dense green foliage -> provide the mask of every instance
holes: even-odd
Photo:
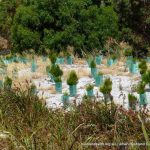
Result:
[[[86,88],[87,91],[93,90],[94,86],[95,85],[89,84],[88,84]]]
[[[139,67],[140,73],[142,76],[145,72],[146,74],[146,72],[148,68],[147,64],[145,60],[142,60],[139,65],[138,67]]]
[[[147,53],[150,46],[150,7],[148,1],[130,0],[63,0],[0,0],[0,29],[1,35],[8,39],[11,45],[14,52],[21,52],[25,50],[33,49],[37,52],[42,52],[46,49],[51,50],[65,50],[68,45],[75,47],[75,51],[80,53],[82,50],[86,50],[91,51],[95,49],[103,49],[105,42],[111,37],[129,42],[133,46],[134,50],[134,55],[140,54],[139,52]]]
[[[96,64],[94,60],[92,60],[90,64],[91,69],[92,68],[96,68]]]
[[[121,31],[121,35],[122,39],[128,42],[133,45],[133,46],[136,51],[134,51],[135,56],[136,55],[140,53],[142,57],[142,54],[147,52],[150,45],[150,6],[150,2],[146,0],[113,0],[114,4],[114,8],[118,15],[119,19],[119,30]]]
[[[100,91],[104,94],[110,94],[110,93],[112,89],[112,82],[110,78],[109,78],[105,79],[105,80],[103,84],[100,88]]]
[[[78,82],[78,77],[75,71],[73,69],[69,74],[68,78],[67,79],[67,84],[70,85],[76,85]]]
[[[150,70],[147,71],[147,72],[142,75],[142,79],[145,83],[150,85]]]
[[[55,64],[57,59],[57,55],[54,53],[50,55],[49,58],[52,64]]]
[[[59,77],[63,75],[63,71],[60,69],[59,65],[52,65],[49,71],[54,77]]]
[[[76,51],[86,50],[90,51],[95,48],[102,48],[106,40],[110,37],[116,37],[118,33],[117,15],[114,11],[112,6],[103,7],[95,4],[95,2],[88,0],[82,1],[84,0],[56,0],[58,1],[50,0],[51,1],[43,0],[45,1],[38,0],[34,0],[31,2],[22,2],[23,5],[19,6],[16,10],[13,20],[12,25],[10,25],[11,29],[12,45],[14,50],[19,51],[27,50],[32,48],[36,50],[41,50],[46,48],[51,49],[60,50],[65,49],[69,45],[74,46]]]
[[[137,101],[137,97],[132,94],[128,94],[129,103],[132,102],[136,102]]]
[[[57,77],[54,79],[55,83],[60,82],[62,82],[61,77]]]
[[[6,37],[4,38],[9,38],[10,36],[10,29],[13,22],[13,18],[16,12],[16,8],[22,3],[22,0],[1,0],[0,3],[0,26],[1,36]]]
[[[145,88],[146,84],[142,81],[137,85],[136,90],[138,94],[144,94],[145,92]]]

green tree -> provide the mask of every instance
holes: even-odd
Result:
[[[117,37],[118,33],[118,25],[117,23],[118,19],[116,14],[114,11],[112,6],[103,7],[97,4],[90,0],[48,0],[50,1],[45,0],[41,1],[42,0],[35,0],[30,3],[29,2],[18,8],[15,15],[13,24],[12,29],[12,38],[14,49],[18,49],[22,50],[31,48],[35,49],[40,49],[40,47],[48,49],[53,49],[58,51],[63,50],[69,45],[75,48],[76,52],[81,53],[82,50],[86,50],[90,51],[94,49],[100,49],[104,45],[106,40],[110,37]],[[29,44],[27,39],[25,40],[23,39],[23,35],[20,31],[16,31],[21,24],[22,30],[27,31],[31,34],[32,39],[34,36],[34,42],[29,38],[32,42]],[[20,43],[24,43],[21,45],[20,47]],[[24,42],[27,40],[27,43]]]
[[[33,10],[35,9],[31,7],[33,6],[24,7],[26,6],[20,6],[17,10],[16,14],[15,15],[13,24],[11,32],[12,44],[14,50],[18,52],[18,51],[21,52],[24,50],[32,49],[32,48],[36,50],[38,49],[40,44],[41,44],[40,38],[40,34],[38,30],[38,28],[40,25],[40,21],[38,17],[38,14]]]
[[[10,30],[13,20],[14,14],[15,16],[16,9],[21,3],[22,5],[22,0],[1,0],[0,3],[0,30],[1,36],[6,37],[4,38],[9,39],[10,35]]]
[[[134,55],[142,56],[148,52],[148,48],[150,45],[149,40],[150,42],[150,24],[149,20],[150,16],[150,8],[148,4],[143,1],[139,0],[113,0],[114,8],[118,15],[119,20],[119,24],[118,25],[121,32],[121,40],[124,40],[130,44],[133,45],[134,49]]]

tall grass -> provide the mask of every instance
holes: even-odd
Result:
[[[53,149],[58,150],[65,150],[100,149],[104,150],[109,148],[110,149],[114,149],[121,148],[121,146],[86,146],[83,144],[90,143],[132,143],[140,143],[147,142],[147,139],[150,134],[150,130],[146,130],[147,137],[144,136],[145,132],[141,126],[141,121],[138,117],[138,113],[130,111],[129,112],[120,107],[119,108],[114,104],[108,105],[107,107],[101,102],[94,102],[88,98],[84,98],[82,103],[78,106],[74,107],[72,111],[67,112],[62,109],[52,110],[45,107],[42,102],[42,99],[40,99],[35,95],[31,94],[31,89],[29,86],[29,89],[25,91],[19,89],[0,91],[0,149],[18,150],[49,150]],[[145,146],[125,146],[131,149],[145,149]],[[150,129],[150,123],[144,122],[143,125],[146,129]],[[139,114],[142,116],[142,120],[145,120],[147,116],[144,114]]]
[[[148,150],[150,150],[150,143],[149,138],[147,133],[146,128],[144,124],[140,115],[138,115],[139,121],[140,119],[142,129],[145,139],[146,143],[148,146]]]

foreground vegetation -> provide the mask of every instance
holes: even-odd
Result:
[[[145,87],[150,84],[150,73],[146,61],[150,62],[150,57],[147,57],[146,60],[140,60],[139,67],[137,62],[139,61],[138,56],[145,57],[142,53],[146,54],[149,50],[150,44],[150,11],[149,6],[144,3],[148,1],[130,0],[107,0],[103,1],[87,0],[0,0],[0,35],[9,40],[10,48],[15,52],[22,52],[33,49],[36,54],[50,54],[51,65],[46,67],[47,75],[55,81],[57,92],[62,92],[62,78],[63,72],[58,64],[64,64],[64,57],[69,65],[73,64],[72,52],[70,54],[58,52],[67,52],[67,48],[72,48],[81,56],[85,56],[91,70],[91,74],[100,90],[104,96],[103,102],[95,98],[93,92],[94,85],[89,84],[86,88],[88,94],[83,99],[82,103],[78,106],[73,105],[71,110],[67,112],[65,105],[64,109],[58,109],[54,110],[46,108],[44,100],[40,99],[35,95],[37,88],[33,85],[24,91],[17,87],[12,87],[12,80],[7,75],[7,65],[13,62],[20,62],[25,64],[31,62],[31,71],[36,72],[38,66],[34,57],[29,61],[22,55],[21,57],[13,56],[2,58],[0,62],[1,75],[5,78],[4,86],[1,79],[0,100],[0,149],[20,150],[24,149],[29,150],[34,150],[38,149],[42,150],[53,149],[59,150],[84,149],[112,149],[123,148],[123,146],[87,146],[82,144],[93,143],[145,143],[149,144],[150,130],[150,122],[148,122],[149,114],[144,110],[136,111],[137,98],[133,93],[129,93],[128,98],[131,111],[128,111],[121,107],[117,106],[113,103],[113,97],[111,96],[112,82],[110,79],[106,79],[103,84],[102,72],[97,73],[97,65],[101,64],[103,55],[107,55],[107,66],[111,66],[116,63],[119,58],[122,48],[127,58],[126,66],[132,74],[136,74],[139,68],[141,77],[141,81],[135,89],[140,97],[140,104],[145,109],[147,102]],[[66,83],[69,85],[70,95],[75,96],[78,79],[76,72],[72,71],[69,75]],[[130,145],[124,147],[132,149],[146,149],[150,150],[150,146],[136,146]],[[126,41],[132,46],[127,49],[118,44],[121,41]],[[14,67],[13,74],[13,78],[18,79],[18,70]],[[68,93],[64,93],[64,104],[68,104]],[[87,56],[87,52],[95,51],[93,56]]]
[[[113,102],[107,106],[102,102],[96,102],[88,97],[84,97],[82,103],[78,106],[73,106],[71,111],[60,110],[60,109],[55,110],[47,109],[43,103],[43,100],[40,100],[37,96],[32,94],[30,87],[27,91],[23,91],[19,88],[14,89],[2,90],[0,92],[0,145],[2,150],[4,148],[12,150],[20,149],[33,150],[38,149],[42,150],[53,149],[62,149],[66,150],[77,149],[105,149],[109,148],[114,149],[120,148],[124,146],[111,147],[107,146],[101,147],[103,146],[85,146],[82,144],[89,143],[142,143],[149,142],[148,138],[150,135],[150,124],[146,118],[148,117],[147,113],[141,112],[126,111],[121,107],[117,107]],[[144,149],[146,146],[131,146],[130,144],[129,148],[134,149]]]

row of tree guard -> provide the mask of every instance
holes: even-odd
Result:
[[[103,74],[97,70],[96,65],[102,63],[99,61],[102,61],[102,57],[100,56],[98,60],[98,58],[87,60],[87,62],[89,66],[91,69],[91,75],[95,80],[95,85],[99,87],[99,86],[101,87],[100,90],[104,95],[104,97],[105,101],[112,100],[111,92],[112,88],[112,86],[111,88],[112,82],[111,83],[110,79],[106,79],[103,83]],[[138,73],[139,71],[138,67],[139,67],[141,63],[140,64],[135,61],[132,57],[128,57],[127,60],[126,64],[129,68],[129,71],[132,73]],[[70,95],[71,96],[76,96],[77,94],[77,87],[75,83],[69,85],[68,81],[69,88],[70,94],[66,93],[62,96],[63,101],[68,101]],[[144,93],[139,90],[141,87],[140,83],[137,88],[137,92],[138,92],[140,99],[140,105],[146,105],[147,103],[146,93],[144,91]],[[86,87],[87,95],[88,96],[93,97],[94,95],[93,89],[94,87],[93,85],[89,85]],[[59,80],[59,84],[55,79],[55,88],[57,92],[62,92],[62,85],[61,80]],[[129,96],[129,107],[131,108],[135,108],[130,105],[134,103],[131,103],[131,102],[133,99],[134,94],[133,96]],[[116,64],[117,62],[117,60],[111,60],[109,58],[107,62],[110,62],[113,64]],[[69,76],[71,80],[72,79],[73,81],[73,76]],[[97,64],[96,62],[97,59]],[[106,63],[108,64],[110,63]],[[141,70],[140,71],[141,73]]]
[[[8,56],[10,57],[1,58],[1,60],[5,63],[3,64],[7,65],[14,62],[18,62],[26,64],[31,62],[31,71],[34,72],[36,71],[37,67],[36,60],[34,59],[28,59],[24,57],[14,56]],[[138,62],[135,60],[134,60],[132,56],[128,56],[127,59],[127,60],[126,64],[129,69],[130,73],[136,74],[137,72],[138,74]],[[73,64],[73,58],[70,54],[70,56],[65,57],[67,58],[61,57],[57,57],[56,60],[56,64],[65,64],[66,61],[66,64],[71,65]],[[107,66],[111,66],[117,63],[117,58],[108,58],[107,61]],[[96,65],[100,65],[102,63],[103,57],[102,55],[98,55],[100,56],[95,56],[95,61]],[[87,58],[87,62],[90,67],[90,64],[93,59],[94,58],[91,57]],[[46,62],[48,58],[47,56],[42,56],[43,63],[44,62]],[[147,61],[150,62],[150,58],[148,56]]]
[[[73,64],[73,57],[71,56],[65,58],[61,57],[51,56],[50,58],[51,62],[52,65],[46,70],[49,77],[55,82],[55,86],[56,92],[62,93],[62,83],[61,79],[62,73],[59,74],[58,72],[61,72],[61,69],[59,68],[59,64],[64,64],[65,62],[70,65]],[[88,64],[91,69],[91,75],[95,80],[95,85],[98,87],[102,85],[103,85],[103,74],[97,70],[96,65],[100,65],[102,63],[103,57],[102,55],[92,58],[88,58],[87,61]],[[16,62],[28,63],[31,62],[31,71],[35,73],[38,67],[38,66],[35,59],[32,59],[30,60],[26,58],[20,57],[11,57],[7,58],[1,59],[2,60],[0,64],[1,64],[0,73],[4,75],[6,75],[7,70],[7,66],[9,63]],[[63,93],[62,99],[68,99],[69,96],[76,96],[77,94],[77,81],[78,79],[75,72],[71,72],[67,81],[69,88],[70,94],[65,93],[64,95]],[[126,66],[128,67],[130,72],[135,74],[139,72],[139,63],[131,56],[129,56],[127,57]],[[140,100],[140,104],[143,105],[147,104],[147,102],[146,93],[142,91],[142,93],[139,89],[137,92],[139,93]],[[87,95],[91,97],[94,96],[93,87],[95,86],[91,85],[88,85],[86,89],[87,93]],[[107,61],[107,66],[111,66],[117,63],[117,58],[113,59],[112,58],[108,58]],[[133,100],[134,101],[135,101],[135,97],[133,96],[129,96],[129,105],[133,105]],[[13,71],[14,77],[15,78],[17,78],[18,74],[17,76],[18,71],[15,67]],[[43,62],[47,61],[48,58],[45,56],[43,56],[42,59]],[[144,73],[141,76],[143,80],[146,75]],[[2,81],[0,81],[0,85],[2,85]],[[110,93],[105,93],[108,95],[110,95]],[[104,97],[110,97],[105,95]],[[129,106],[132,108],[135,108],[131,106]],[[141,87],[139,88],[142,88],[142,84]],[[144,66],[140,67],[143,68],[143,67]],[[141,72],[139,73],[143,72],[140,70]],[[5,69],[5,74],[4,72]]]

